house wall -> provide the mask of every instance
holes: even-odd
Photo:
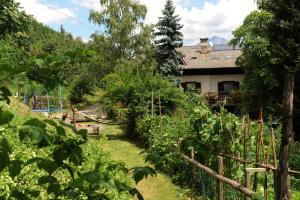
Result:
[[[242,83],[244,76],[243,74],[229,74],[227,75],[197,75],[189,76],[191,75],[184,76],[181,78],[181,82],[183,83],[188,82],[200,82],[201,84],[201,94],[204,94],[208,92],[218,92],[218,82],[229,81],[236,81],[240,82],[240,85]]]

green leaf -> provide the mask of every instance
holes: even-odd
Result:
[[[51,142],[48,135],[47,135],[45,130],[44,128],[36,127],[37,126],[23,125],[19,130],[19,137],[21,141],[27,139],[33,143],[34,144],[38,145],[38,147],[43,147],[51,145]]]
[[[41,169],[42,169],[48,172],[49,176],[50,175],[58,168],[58,166],[54,161],[48,160],[41,160],[41,161],[37,163],[38,168]]]
[[[0,89],[0,101],[6,101],[7,104],[10,104],[10,100],[9,97],[12,96],[12,95],[8,88],[3,86],[1,86]]]
[[[9,156],[8,152],[4,151],[1,149],[0,150],[0,162],[1,160],[0,165],[0,174],[9,164]]]
[[[43,120],[44,122],[52,126],[57,127],[57,125],[55,121],[47,119]]]
[[[25,122],[23,125],[33,126],[38,127],[44,129],[48,126],[43,122],[36,118],[33,119],[31,119]]]
[[[9,154],[11,151],[10,147],[6,138],[2,136],[0,136],[0,172],[4,170],[9,164],[10,163]]]
[[[2,149],[4,151],[11,153],[11,148],[9,144],[7,139],[3,136],[0,136],[0,151]]]
[[[11,193],[11,197],[13,197],[19,200],[29,200],[29,198],[23,193],[17,190],[15,190]]]
[[[61,126],[57,126],[56,128],[57,134],[63,137],[66,137],[66,133],[64,128]]]
[[[155,170],[150,167],[146,166],[147,167],[136,167],[132,169],[133,171],[133,177],[136,183],[140,182],[143,178],[147,178],[148,176],[152,176],[156,175],[156,174]]]
[[[12,120],[14,116],[13,114],[8,111],[3,111],[2,107],[0,107],[0,125],[4,125],[7,124],[12,121]]]
[[[42,185],[44,184],[51,183],[55,182],[58,183],[58,181],[55,177],[51,176],[43,176],[38,179],[38,183]]]
[[[82,150],[79,146],[75,146],[71,151],[70,160],[73,164],[77,166],[81,164],[82,164],[83,160]]]
[[[11,162],[10,160],[9,171],[9,175],[12,179],[19,175],[22,169],[23,161],[19,160],[12,160]]]
[[[86,139],[87,137],[87,130],[85,129],[81,129],[79,130],[75,133],[79,135],[83,137],[82,138]]]
[[[134,196],[135,196],[135,194],[138,199],[139,200],[144,200],[143,196],[141,194],[138,190],[134,188],[135,189],[131,189],[130,194]]]
[[[47,189],[47,192],[50,194],[56,194],[54,195],[58,196],[60,192],[60,185],[59,184],[54,182],[55,183],[50,183]]]

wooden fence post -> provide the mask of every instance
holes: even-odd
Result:
[[[217,182],[217,186],[218,200],[223,200],[224,198],[224,189],[223,182],[219,180]],[[218,171],[219,175],[223,176],[224,174],[224,162],[223,157],[219,156],[218,157]]]
[[[251,172],[246,170],[245,172],[246,176],[245,181],[245,187],[248,189],[250,189],[250,184]],[[250,198],[245,195],[244,199],[246,200],[250,200],[252,198]]]
[[[195,155],[194,148],[193,146],[191,149],[191,158],[194,160]]]
[[[287,196],[288,196],[288,200],[292,200],[292,196],[291,185],[291,177],[292,176],[288,175],[287,182],[287,187],[288,191]]]

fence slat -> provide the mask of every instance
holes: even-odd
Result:
[[[224,198],[224,189],[223,182],[219,180],[217,181],[218,185],[217,183],[218,200],[223,200]],[[218,173],[222,176],[224,176],[224,166],[223,157],[219,156],[218,157]]]

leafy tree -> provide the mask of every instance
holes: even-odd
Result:
[[[175,8],[172,0],[167,0],[164,10],[162,12],[164,17],[160,17],[157,26],[158,31],[154,34],[157,38],[155,42],[157,46],[156,54],[157,64],[157,69],[159,73],[167,77],[173,81],[178,84],[179,82],[178,78],[181,74],[181,69],[179,63],[181,56],[179,52],[175,49],[182,47],[183,43],[183,34],[179,31],[184,27],[180,23],[180,19],[178,15],[175,15]]]
[[[93,40],[90,44],[90,47],[95,50],[100,54],[103,55],[101,71],[102,69],[106,74],[117,68],[126,68],[130,67],[143,66],[143,68],[150,68],[153,64],[153,49],[151,44],[152,34],[152,26],[143,25],[143,21],[147,12],[146,6],[140,4],[139,1],[133,0],[101,0],[100,3],[102,7],[102,12],[91,11],[90,16],[90,21],[104,28],[104,34],[100,34],[96,33],[92,35]]]
[[[1,0],[0,3],[0,38],[4,36],[6,34],[21,32],[25,30],[26,30],[27,23],[29,18],[28,17],[25,13],[25,12],[19,10],[19,3],[17,3],[13,0]]]
[[[270,80],[269,89],[276,88],[276,84],[281,84],[279,88],[284,91],[279,93],[282,98],[282,125],[283,123],[281,142],[279,169],[277,173],[276,184],[276,199],[287,199],[287,184],[289,149],[290,139],[292,135],[293,121],[293,103],[295,75],[299,68],[299,47],[300,39],[299,34],[300,28],[299,24],[300,16],[300,5],[299,1],[291,0],[287,1],[279,0],[260,0],[259,7],[262,11],[260,15],[264,14],[265,20],[267,16],[268,21],[262,21],[262,16],[259,17],[259,13],[248,17],[248,23],[246,23],[235,33],[238,39],[234,42],[244,41],[245,47],[244,53],[240,60],[251,71],[250,65],[254,69],[253,72],[260,75],[259,79],[264,76],[270,76],[265,80],[261,81],[265,87]],[[258,26],[262,26],[261,33],[258,33]],[[245,31],[248,26],[249,32]],[[258,64],[257,66],[252,64]]]

